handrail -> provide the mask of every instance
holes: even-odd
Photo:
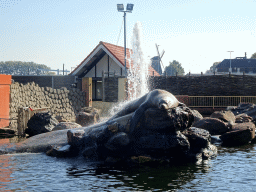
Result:
[[[256,104],[256,96],[188,96],[189,107],[213,107],[211,108],[218,107],[236,106],[240,103],[252,103]]]

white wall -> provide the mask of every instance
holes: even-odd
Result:
[[[97,76],[96,77],[102,77],[102,71],[104,70],[106,73],[108,70],[108,55],[106,54],[96,65]],[[118,76],[121,76],[121,67],[116,63],[115,62],[110,56],[109,59],[109,72],[114,72],[115,70],[115,74]],[[95,77],[95,68],[94,66],[85,76],[86,77]],[[122,74],[123,76],[124,74],[124,69]]]

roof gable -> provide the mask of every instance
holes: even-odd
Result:
[[[93,64],[93,61],[97,61],[97,58],[100,58],[104,53],[104,52],[110,56],[121,68],[125,69],[124,50],[124,48],[123,47],[104,42],[100,41],[100,42],[86,58],[69,74],[72,75],[78,75],[83,73],[82,71],[86,70],[87,68],[89,71],[90,67],[89,66]],[[133,63],[131,60],[130,62],[128,61],[131,57],[132,51],[131,49],[126,48],[126,53],[127,59],[126,66],[128,70],[132,65],[133,67]],[[149,71],[149,73],[152,77],[152,75],[159,76],[158,72],[156,71],[150,66]]]

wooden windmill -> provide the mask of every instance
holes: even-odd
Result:
[[[164,50],[160,53],[162,54],[160,54],[158,46],[160,46],[156,44],[155,43],[158,56],[153,60],[156,60],[155,64],[152,64],[155,66],[151,66],[161,75],[162,75],[164,68],[162,60],[162,58],[165,52]]]

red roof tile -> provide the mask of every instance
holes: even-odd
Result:
[[[124,47],[119,46],[105,42],[100,41],[100,42],[88,56],[72,71],[71,74],[79,67],[80,67],[87,58],[101,45],[103,45],[118,61],[124,66],[125,66],[124,53]],[[127,69],[129,69],[131,64],[132,67],[133,63],[131,60],[131,63],[127,60],[131,57],[132,51],[131,49],[126,48],[127,61],[126,64]],[[154,76],[159,76],[158,72],[156,71],[150,66],[149,70],[150,76],[153,76],[154,73]]]

